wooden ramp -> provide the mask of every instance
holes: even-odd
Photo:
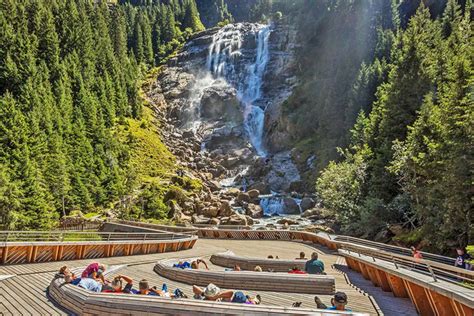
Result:
[[[230,250],[239,256],[264,257],[268,255],[278,256],[283,259],[292,259],[299,255],[300,250],[309,254],[316,249],[305,244],[283,241],[259,241],[225,240],[198,240],[193,249],[185,250],[178,253],[174,252],[154,254],[103,258],[99,261],[108,265],[117,265],[128,264],[126,268],[119,272],[123,274],[128,274],[137,281],[145,277],[153,284],[160,285],[165,282],[172,289],[179,287],[187,294],[191,296],[191,286],[165,279],[153,272],[153,268],[156,262],[161,259],[199,257],[209,257],[213,254]],[[63,315],[68,313],[49,301],[46,290],[55,273],[64,264],[74,267],[86,266],[92,260],[86,259],[63,262],[56,262],[1,266],[0,275],[16,275],[0,281],[0,314],[11,315]],[[412,315],[417,315],[408,298],[397,298],[388,296],[383,298],[384,303],[389,302],[391,304],[381,304],[359,289],[346,281],[347,275],[332,267],[343,262],[337,254],[319,249],[320,258],[325,262],[328,274],[334,276],[337,290],[346,292],[349,298],[349,306],[353,311],[376,315],[380,313],[377,306],[393,306],[403,310],[408,311],[412,308]],[[270,292],[258,292],[262,295],[264,303],[287,307],[299,300],[304,308],[315,308],[314,295]],[[320,298],[326,304],[330,304],[331,295],[324,295]],[[387,315],[397,315],[390,307],[381,311]],[[368,293],[371,289],[378,291],[374,286],[368,286]],[[255,291],[246,291],[251,295],[256,295]],[[211,265],[212,269],[219,268]]]

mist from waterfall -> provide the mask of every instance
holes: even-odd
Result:
[[[259,156],[266,156],[266,151],[264,147],[264,128],[265,114],[264,109],[255,104],[261,97],[261,89],[263,81],[263,77],[269,58],[269,47],[268,42],[271,31],[270,25],[254,24],[252,31],[256,38],[256,51],[255,58],[252,64],[247,65],[244,72],[238,72],[235,65],[236,60],[242,55],[241,51],[244,39],[243,28],[242,24],[232,24],[224,27],[213,36],[213,40],[210,46],[206,63],[207,69],[212,75],[216,79],[222,78],[237,89],[237,95],[243,106],[245,128],[249,139]]]

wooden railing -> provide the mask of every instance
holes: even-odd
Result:
[[[384,260],[358,252],[351,252],[348,250],[339,250],[340,254],[345,257],[347,264],[349,268],[362,274],[365,279],[369,280],[376,286],[387,292],[393,292],[394,296],[399,297],[410,298],[420,315],[444,315],[449,316],[453,315],[466,316],[470,316],[474,315],[474,290],[463,287],[460,282],[463,278],[455,274],[451,276],[458,279],[458,283],[452,279],[440,278],[432,267],[427,263],[400,257],[393,261]],[[426,269],[426,273],[420,273],[419,267]]]
[[[0,231],[0,242],[6,243],[21,242],[60,242],[83,241],[107,241],[140,240],[140,241],[147,240],[171,240],[190,237],[189,234],[170,233],[166,232],[158,233],[160,232],[152,233],[139,233],[129,232],[125,233],[103,232],[59,231]]]
[[[0,231],[0,264],[15,264],[84,259],[158,253],[176,251],[192,248],[198,237],[187,234],[166,232],[162,233],[155,232],[137,233],[81,232],[54,231],[50,232],[20,231]]]

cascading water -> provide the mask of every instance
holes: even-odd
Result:
[[[216,78],[222,78],[237,89],[239,99],[244,107],[244,122],[249,139],[259,156],[265,156],[266,154],[263,143],[265,114],[263,109],[255,104],[261,97],[262,80],[269,58],[269,47],[268,42],[271,31],[270,25],[255,24],[252,31],[255,35],[257,44],[255,61],[247,66],[244,72],[238,71],[235,65],[238,58],[242,55],[241,51],[243,42],[243,29],[242,24],[237,24],[233,25],[229,25],[223,28],[213,36],[213,40],[210,46],[206,64],[208,71]]]

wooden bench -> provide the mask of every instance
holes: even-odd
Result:
[[[69,284],[65,284],[63,278],[53,279],[49,287],[49,296],[60,306],[72,313],[79,315],[149,315],[153,314],[160,315],[227,315],[231,314],[236,315],[243,315],[247,314],[256,315],[314,315],[318,316],[329,315],[368,315],[363,313],[333,311],[312,309],[274,306],[266,305],[252,305],[222,302],[217,302],[189,299],[171,299],[158,297],[127,294],[94,293]]]
[[[171,260],[162,260],[157,263],[154,268],[155,272],[164,277],[172,280],[188,284],[202,286],[206,286],[211,283],[223,288],[241,290],[252,290],[282,292],[311,294],[330,295],[335,293],[335,277],[326,275],[303,275],[284,273],[244,271],[215,271],[199,269],[187,269],[173,268]]]
[[[239,265],[242,270],[246,270],[253,271],[256,266],[260,266],[263,270],[263,271],[267,271],[271,270],[275,272],[287,272],[291,269],[295,267],[299,269],[304,271],[305,267],[306,260],[297,260],[275,259],[253,258],[236,256],[231,250],[226,252],[212,255],[210,260],[213,264],[229,268],[233,268],[235,264]]]

